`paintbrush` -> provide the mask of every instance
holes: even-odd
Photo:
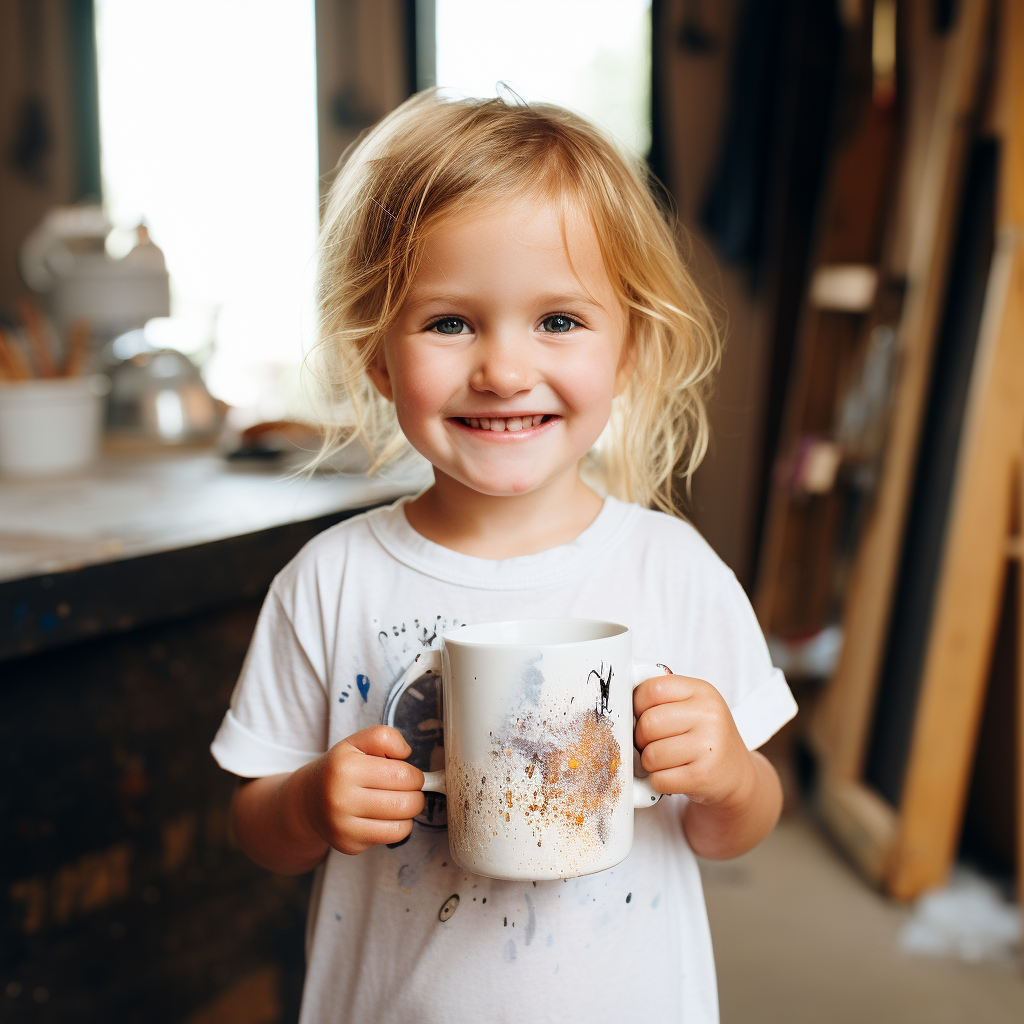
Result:
[[[30,368],[19,348],[13,343],[4,332],[0,329],[0,364],[3,368],[4,376],[12,380],[26,380],[31,379],[32,375]]]
[[[69,348],[68,355],[62,370],[62,377],[72,377],[81,374],[87,353],[89,333],[88,323],[81,317],[72,322],[69,333]]]
[[[43,378],[52,378],[56,376],[56,369],[49,351],[43,327],[42,318],[37,307],[27,301],[21,301],[18,307],[26,334],[29,340],[38,375]]]

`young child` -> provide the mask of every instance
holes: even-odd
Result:
[[[259,864],[283,874],[316,870],[308,923],[302,1022],[651,1021],[716,1022],[718,992],[696,857],[728,858],[752,848],[773,828],[781,807],[780,781],[756,748],[796,712],[783,676],[773,668],[754,615],[736,579],[691,526],[673,515],[676,465],[696,468],[707,444],[703,394],[720,352],[715,328],[639,169],[588,123],[559,108],[490,101],[444,101],[429,93],[414,97],[386,118],[353,149],[333,186],[323,225],[318,294],[324,345],[335,361],[361,439],[385,462],[409,444],[433,464],[435,484],[416,497],[350,519],[320,534],[276,577],[266,601],[228,713],[212,747],[219,765],[242,778],[231,811],[240,846]],[[406,692],[402,709],[387,698],[418,652],[439,644],[442,629],[464,623],[540,617],[587,617],[621,622],[634,629],[634,656],[668,664],[679,674],[647,680],[635,690],[636,743],[657,790],[675,795],[636,815],[633,853],[615,868],[563,881],[509,882],[469,874],[452,861],[439,804],[424,802],[422,768],[438,767],[440,724],[433,676]],[[602,499],[580,477],[579,464],[601,437],[612,496]]]

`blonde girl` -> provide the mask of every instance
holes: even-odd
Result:
[[[778,819],[782,792],[772,767],[755,749],[796,712],[784,678],[773,668],[749,604],[733,576],[689,524],[674,515],[678,489],[699,463],[708,442],[704,397],[720,351],[712,319],[684,265],[675,233],[651,197],[644,175],[594,127],[561,108],[446,99],[426,93],[409,100],[375,127],[348,155],[330,191],[322,234],[318,289],[323,355],[348,427],[328,429],[330,445],[359,437],[381,466],[410,445],[433,465],[434,484],[412,499],[347,520],[316,538],[275,579],[228,712],[212,748],[221,766],[243,778],[231,809],[236,835],[250,858],[277,872],[315,871],[302,1021],[616,1021],[642,1014],[651,1021],[717,1021],[714,963],[695,856],[732,857],[760,842]],[[672,796],[636,820],[633,853],[613,869],[563,882],[514,883],[467,874],[449,856],[443,808],[424,802],[422,769],[434,766],[442,738],[431,679],[398,709],[388,697],[418,652],[437,644],[443,630],[463,623],[549,616],[599,618],[631,625],[637,652],[665,661],[679,673],[645,681],[635,690],[636,745],[657,789]],[[608,495],[601,497],[585,483],[579,468],[600,438]]]

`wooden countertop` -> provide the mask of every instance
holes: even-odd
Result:
[[[215,453],[194,451],[129,457],[106,457],[86,472],[53,479],[0,479],[0,660],[165,618],[183,615],[237,598],[261,595],[274,575],[304,542],[321,530],[357,512],[421,489],[429,482],[429,467],[416,465],[370,480],[360,475],[293,477],[241,463],[230,463]]]
[[[290,478],[228,462],[214,453],[195,453],[126,458],[106,458],[87,472],[55,479],[0,479],[0,581],[65,571],[86,566],[207,543],[319,517],[342,510],[379,504],[423,487],[427,479],[422,472],[375,479],[349,475]]]

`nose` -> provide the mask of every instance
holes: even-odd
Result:
[[[539,382],[539,375],[533,359],[532,346],[529,339],[511,333],[500,336],[495,335],[482,338],[477,343],[478,360],[470,379],[471,388],[479,392],[487,392],[502,398],[507,398],[524,391],[530,391]]]

